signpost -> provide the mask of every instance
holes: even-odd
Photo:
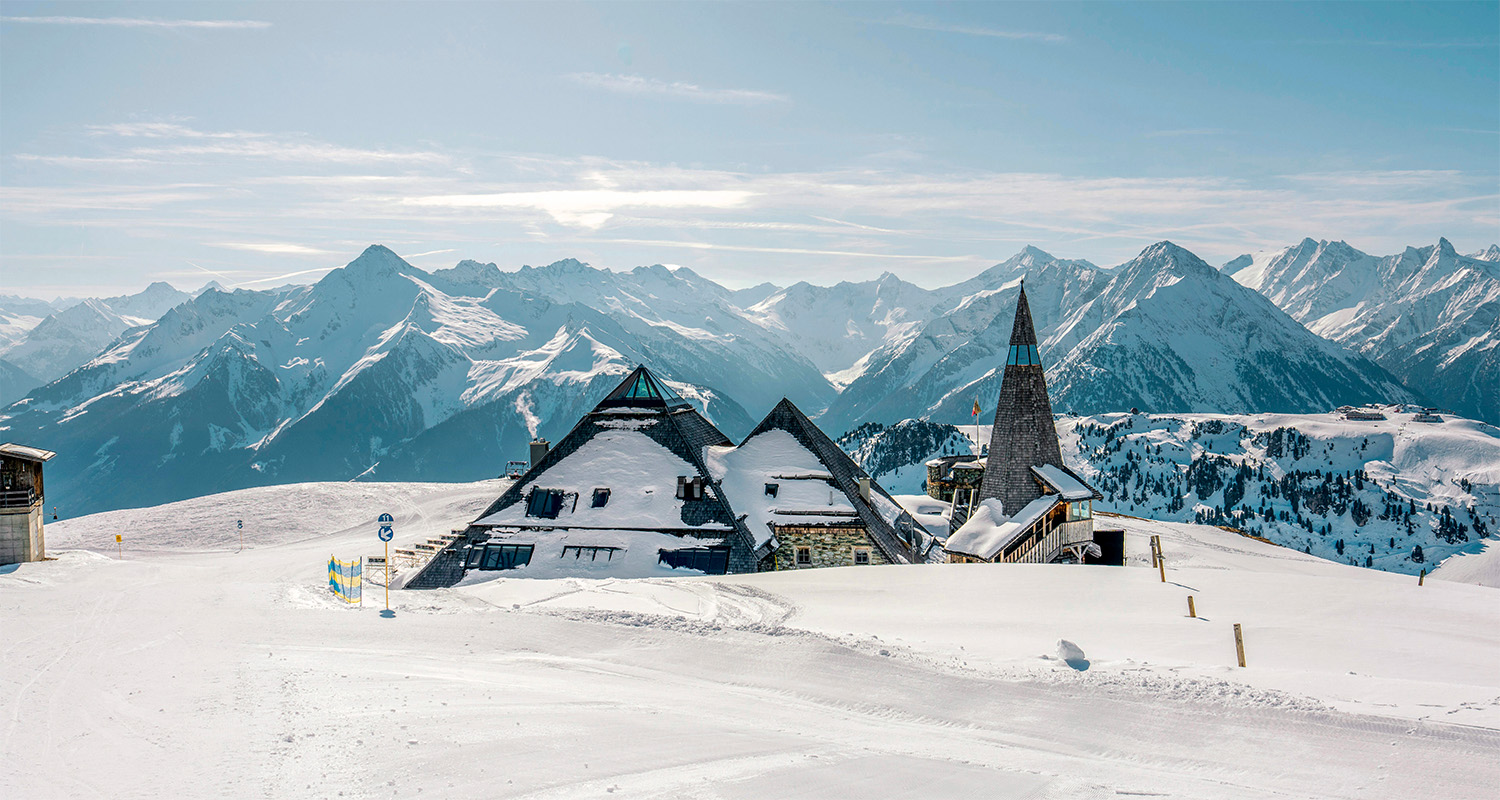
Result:
[[[116,534],[117,550],[117,557],[122,559],[122,534]]]
[[[385,595],[386,611],[390,611],[389,600],[390,569],[389,550],[389,543],[393,537],[393,529],[394,517],[388,513],[382,513],[378,518],[379,526],[377,536],[385,544]]]
[[[239,530],[240,546],[240,552],[244,551],[243,550],[243,520],[237,520],[237,529]]]

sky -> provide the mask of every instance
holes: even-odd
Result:
[[[428,270],[472,258],[509,269],[572,257],[606,268],[678,263],[730,286],[871,279],[888,270],[925,287],[956,282],[1029,246],[1107,266],[1125,262],[1150,243],[1168,238],[1214,263],[1311,238],[1340,240],[1379,255],[1448,238],[1463,253],[1500,241],[1500,3],[1059,3],[909,4],[31,3],[8,0],[0,8],[0,292],[41,297],[119,294],[161,279],[188,289],[210,280],[251,289],[314,279],[379,242]]]

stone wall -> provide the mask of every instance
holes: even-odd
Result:
[[[774,531],[780,547],[766,560],[774,564],[771,568],[777,570],[801,569],[855,565],[855,548],[867,548],[870,555],[870,564],[886,564],[890,563],[873,543],[862,525],[811,526],[789,525],[775,527]],[[812,564],[799,566],[796,562],[797,547],[810,547]]]
[[[35,503],[29,509],[6,509],[0,512],[0,564],[7,564],[42,560],[45,556],[43,529],[43,508],[41,503]]]

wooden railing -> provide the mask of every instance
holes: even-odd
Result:
[[[0,490],[0,508],[29,508],[39,501],[33,488],[22,489]]]

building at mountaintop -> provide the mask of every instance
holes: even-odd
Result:
[[[928,461],[930,496],[951,501],[950,532],[944,547],[951,562],[1049,563],[1059,561],[1082,562],[1087,559],[1115,561],[1122,556],[1122,536],[1112,531],[1096,537],[1091,503],[1103,496],[1063,463],[1031,313],[1023,283],[1019,296],[989,445],[985,457],[961,456]]]
[[[517,569],[525,577],[674,575],[686,570],[714,574],[843,565],[910,563],[923,560],[936,544],[911,516],[788,400],[782,399],[738,447],[645,366],[637,367],[550,449],[537,454],[528,470],[406,585],[410,588],[430,588],[455,584],[466,572]]]
[[[53,452],[19,444],[0,444],[0,565],[44,560],[45,556],[43,464],[55,456]]]

